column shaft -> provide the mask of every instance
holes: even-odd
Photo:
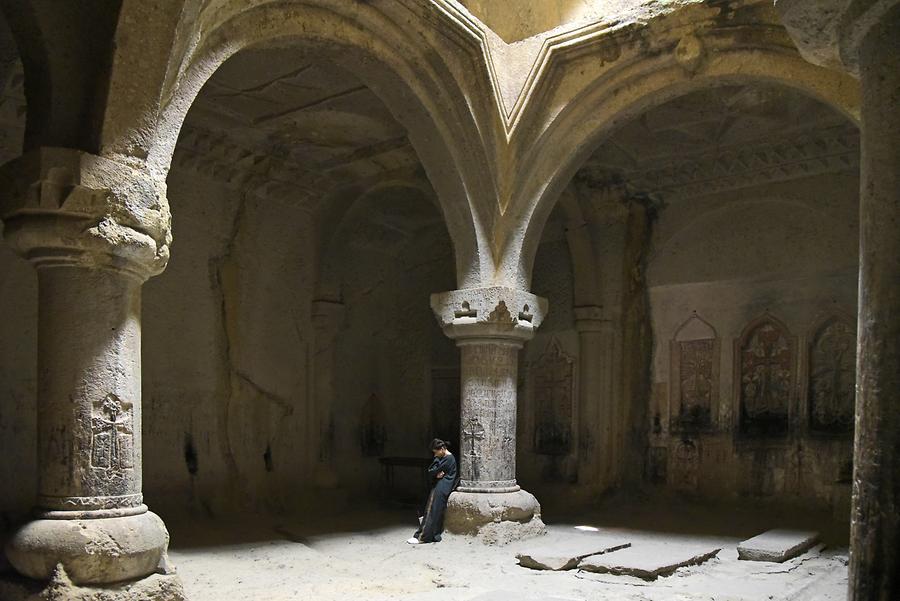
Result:
[[[610,484],[618,456],[615,439],[616,426],[614,411],[615,407],[614,388],[614,333],[611,322],[597,318],[575,319],[579,338],[579,469],[578,474],[579,484],[585,485],[590,489],[604,489]]]
[[[859,59],[863,101],[862,111],[860,291],[859,304],[856,428],[854,455],[854,486],[851,528],[850,601],[887,601],[900,598],[900,8],[896,8],[870,31],[861,45]]]
[[[143,512],[141,489],[141,371],[140,281],[130,275],[106,270],[67,266],[39,267],[38,400],[39,509],[50,511],[102,511],[109,515]]]
[[[499,341],[464,340],[459,342],[461,353],[461,477],[460,490],[464,492],[512,492],[518,490],[516,483],[516,437],[518,353],[522,343]]]
[[[12,248],[36,267],[38,275],[38,483],[36,519],[24,524],[7,542],[5,553],[11,565],[22,575],[42,582],[57,578],[50,586],[55,591],[60,577],[79,586],[141,581],[150,589],[163,584],[145,579],[157,572],[168,546],[168,534],[162,521],[143,504],[141,434],[141,285],[146,279],[161,272],[168,260],[170,239],[168,206],[155,181],[143,172],[104,158],[69,149],[40,148],[3,166],[0,181],[0,216],[4,223],[4,237]],[[165,579],[170,591],[159,599],[179,598],[177,576]],[[53,597],[75,598],[76,592],[66,590]]]

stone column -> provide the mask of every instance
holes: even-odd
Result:
[[[446,334],[457,342],[461,353],[461,447],[458,451],[461,481],[458,490],[451,495],[445,525],[450,532],[482,535],[489,542],[501,542],[543,532],[539,505],[534,496],[520,488],[516,481],[516,448],[518,352],[540,324],[546,311],[546,301],[527,292],[501,287],[456,290],[432,296],[432,307]]]
[[[602,492],[613,483],[620,450],[616,442],[617,427],[614,389],[615,347],[615,326],[611,320],[603,318],[602,308],[598,306],[575,307],[575,325],[579,339],[579,414],[578,483],[589,494]]]
[[[900,598],[900,0],[781,0],[776,4],[789,31],[806,58],[818,64],[845,69],[860,78],[862,100],[860,224],[860,270],[858,320],[857,387],[849,587],[849,601],[887,601]]]
[[[886,601],[900,598],[900,6],[897,6],[864,37],[859,52],[862,98],[860,245],[860,280],[856,424],[851,532],[850,601]]]
[[[37,434],[39,485],[35,520],[22,527],[8,543],[5,554],[20,574],[41,581],[62,577],[56,570],[60,563],[71,582],[83,586],[141,580],[157,571],[165,556],[169,536],[162,521],[143,504],[141,458],[141,330],[140,297],[142,283],[166,267],[170,237],[168,206],[157,186],[142,173],[109,160],[68,149],[41,148],[3,167],[0,209],[6,242],[37,268],[39,292]],[[169,594],[158,599],[180,598],[170,577]],[[82,598],[72,590],[59,598]]]

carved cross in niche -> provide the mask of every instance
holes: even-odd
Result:
[[[470,456],[474,479],[478,479],[478,461],[479,456],[476,451],[475,446],[476,440],[480,441],[484,438],[485,432],[484,428],[477,418],[469,418],[467,427],[462,432],[465,439],[469,442],[470,448],[468,455]]]
[[[743,377],[746,399],[753,402],[751,413],[765,412],[778,409],[784,396],[788,393],[785,376],[790,367],[790,350],[787,342],[781,332],[771,324],[764,324],[756,332],[744,352],[745,373]]]

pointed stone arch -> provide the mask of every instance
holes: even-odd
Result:
[[[736,44],[728,27],[715,24],[698,34],[684,37],[699,45],[700,59],[695,63],[685,63],[676,50],[682,43],[674,32],[656,31],[650,43],[670,49],[655,54],[629,49],[619,41],[622,51],[618,58],[585,82],[559,68],[548,76],[579,90],[559,100],[560,104],[552,114],[542,114],[534,105],[519,127],[521,131],[537,131],[526,141],[522,136],[512,139],[512,146],[525,145],[517,155],[517,171],[530,175],[515,182],[509,195],[510,203],[502,218],[511,222],[501,233],[515,233],[497,241],[500,273],[528,287],[540,234],[553,207],[577,171],[614,128],[667,101],[701,89],[752,82],[779,84],[821,101],[837,110],[855,124],[859,119],[859,85],[848,75],[814,66],[803,60],[786,36],[773,35],[779,24],[759,24],[742,28],[742,44]],[[617,31],[604,41],[607,46],[626,34]],[[694,25],[699,33],[702,19]]]
[[[201,25],[180,34],[195,37],[191,45],[174,49],[184,55],[168,57],[170,62],[154,124],[143,114],[129,114],[129,107],[117,102],[110,106],[119,113],[106,115],[110,136],[105,141],[104,152],[114,155],[138,156],[161,187],[167,175],[178,136],[186,115],[202,87],[225,61],[244,49],[273,45],[296,48],[312,59],[331,61],[360,79],[382,102],[408,133],[408,138],[438,195],[441,212],[454,243],[458,287],[473,287],[494,271],[488,232],[492,217],[484,211],[485,199],[494,197],[490,160],[481,141],[480,129],[467,98],[471,91],[463,90],[449,64],[457,59],[425,43],[411,29],[400,27],[391,11],[404,10],[399,6],[383,6],[315,0],[303,3],[255,2],[202,10],[195,17]],[[132,136],[120,125],[124,122],[141,132]],[[429,5],[414,9],[425,17],[433,10]]]

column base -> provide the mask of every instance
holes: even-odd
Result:
[[[514,492],[468,492],[458,491],[451,494],[449,498],[445,520],[445,527],[448,532],[456,534],[475,535],[486,544],[506,544],[513,541],[545,534],[546,528],[540,517],[540,505],[535,497],[522,489]]]
[[[106,584],[143,578],[154,573],[165,556],[168,544],[168,533],[161,519],[148,511],[141,514],[122,517],[90,519],[38,519],[23,525],[8,542],[5,549],[8,560],[19,574],[45,583],[55,576],[61,565],[65,572],[67,580],[80,585]]]
[[[175,574],[155,574],[139,580],[113,584],[89,586],[79,586],[72,583],[62,565],[58,566],[49,582],[41,582],[10,573],[0,574],[0,599],[7,601],[187,601],[180,578]]]

